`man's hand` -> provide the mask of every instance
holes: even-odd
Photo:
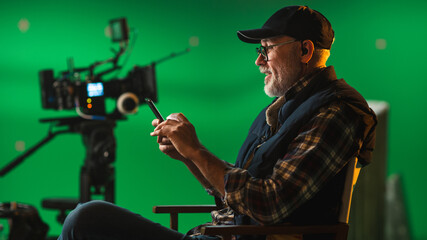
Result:
[[[158,119],[152,120],[152,125],[157,128],[149,135],[158,137],[159,148],[162,152],[166,154],[172,158],[182,161],[188,159],[197,151],[203,148],[197,137],[194,127],[182,113],[175,113],[168,116],[166,121],[159,123]]]
[[[199,141],[194,127],[182,113],[175,113],[167,117],[167,120],[160,123],[156,119],[152,123],[155,128],[153,132],[149,135],[158,137],[159,148],[162,152],[175,159],[183,161],[194,175],[206,189],[213,187],[224,196],[225,191],[224,188],[224,178],[226,170],[230,167],[227,163],[221,160],[208,151]]]

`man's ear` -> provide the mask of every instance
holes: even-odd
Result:
[[[301,62],[305,64],[309,62],[311,59],[313,55],[314,51],[314,43],[310,40],[303,40],[305,41],[301,41]]]

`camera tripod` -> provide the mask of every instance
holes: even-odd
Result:
[[[115,170],[113,165],[116,155],[116,142],[113,130],[116,125],[116,120],[120,120],[124,117],[114,119],[100,120],[89,120],[78,117],[70,117],[66,118],[61,118],[41,119],[40,122],[49,122],[52,124],[47,137],[43,139],[38,143],[6,166],[0,170],[0,177],[6,174],[21,163],[31,154],[58,135],[65,133],[78,133],[82,135],[84,145],[86,149],[86,156],[80,172],[80,193],[78,199],[66,198],[51,198],[42,200],[42,207],[50,209],[58,209],[60,212],[56,219],[62,224],[65,219],[67,211],[75,208],[78,203],[83,203],[92,200],[94,196],[99,195],[103,196],[104,200],[109,202],[114,203],[115,199]],[[58,127],[65,127],[66,129],[56,131],[52,131],[53,126]]]

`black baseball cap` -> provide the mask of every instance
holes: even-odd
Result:
[[[334,39],[334,32],[329,21],[321,13],[306,6],[289,6],[281,9],[272,15],[261,28],[248,30],[238,31],[237,34],[240,40],[249,43],[260,43],[261,40],[264,39],[286,35],[294,38],[298,40],[311,40],[316,48],[330,49]]]

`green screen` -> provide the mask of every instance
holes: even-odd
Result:
[[[156,66],[159,102],[157,106],[164,116],[174,112],[183,112],[194,125],[201,141],[205,146],[222,159],[233,163],[250,124],[259,111],[272,100],[263,93],[263,76],[255,65],[255,45],[241,43],[236,36],[236,31],[260,27],[270,15],[283,6],[292,5],[307,5],[321,12],[331,21],[336,37],[328,64],[334,65],[338,75],[360,91],[366,99],[389,101],[390,110],[388,174],[400,173],[403,178],[409,218],[414,239],[427,239],[427,229],[423,226],[427,209],[425,202],[426,194],[420,186],[424,179],[422,171],[427,168],[423,150],[427,133],[424,91],[427,85],[423,72],[427,52],[424,42],[427,37],[427,2],[419,0],[399,1],[347,1],[221,0],[214,1],[200,0],[178,1],[168,0],[146,1],[47,1],[30,1],[17,0],[0,2],[0,77],[0,107],[2,111],[0,121],[0,167],[4,166],[47,135],[49,125],[38,121],[42,118],[76,116],[75,110],[59,111],[41,109],[38,71],[51,68],[57,73],[67,69],[67,58],[73,57],[75,67],[86,67],[94,62],[113,57],[110,47],[117,48],[106,35],[106,27],[111,19],[126,17],[132,32],[131,37],[137,36],[134,48],[119,76],[123,78],[134,65],[142,66],[190,47],[189,53],[164,62]],[[151,214],[152,206],[164,204],[201,204],[213,202],[183,164],[170,159],[159,151],[155,139],[149,135],[152,129],[151,122],[154,116],[146,105],[142,105],[138,113],[118,122],[114,132],[117,141],[116,178],[116,203],[166,226],[169,220],[168,216]],[[50,225],[50,236],[59,234],[61,227],[55,220],[57,212],[41,208],[41,199],[55,197],[78,197],[79,173],[85,157],[85,149],[80,134],[65,134],[59,136],[28,158],[10,173],[0,179],[0,202],[17,201],[37,206],[43,220]],[[209,221],[209,215],[182,216],[179,228],[183,232],[199,223]]]

